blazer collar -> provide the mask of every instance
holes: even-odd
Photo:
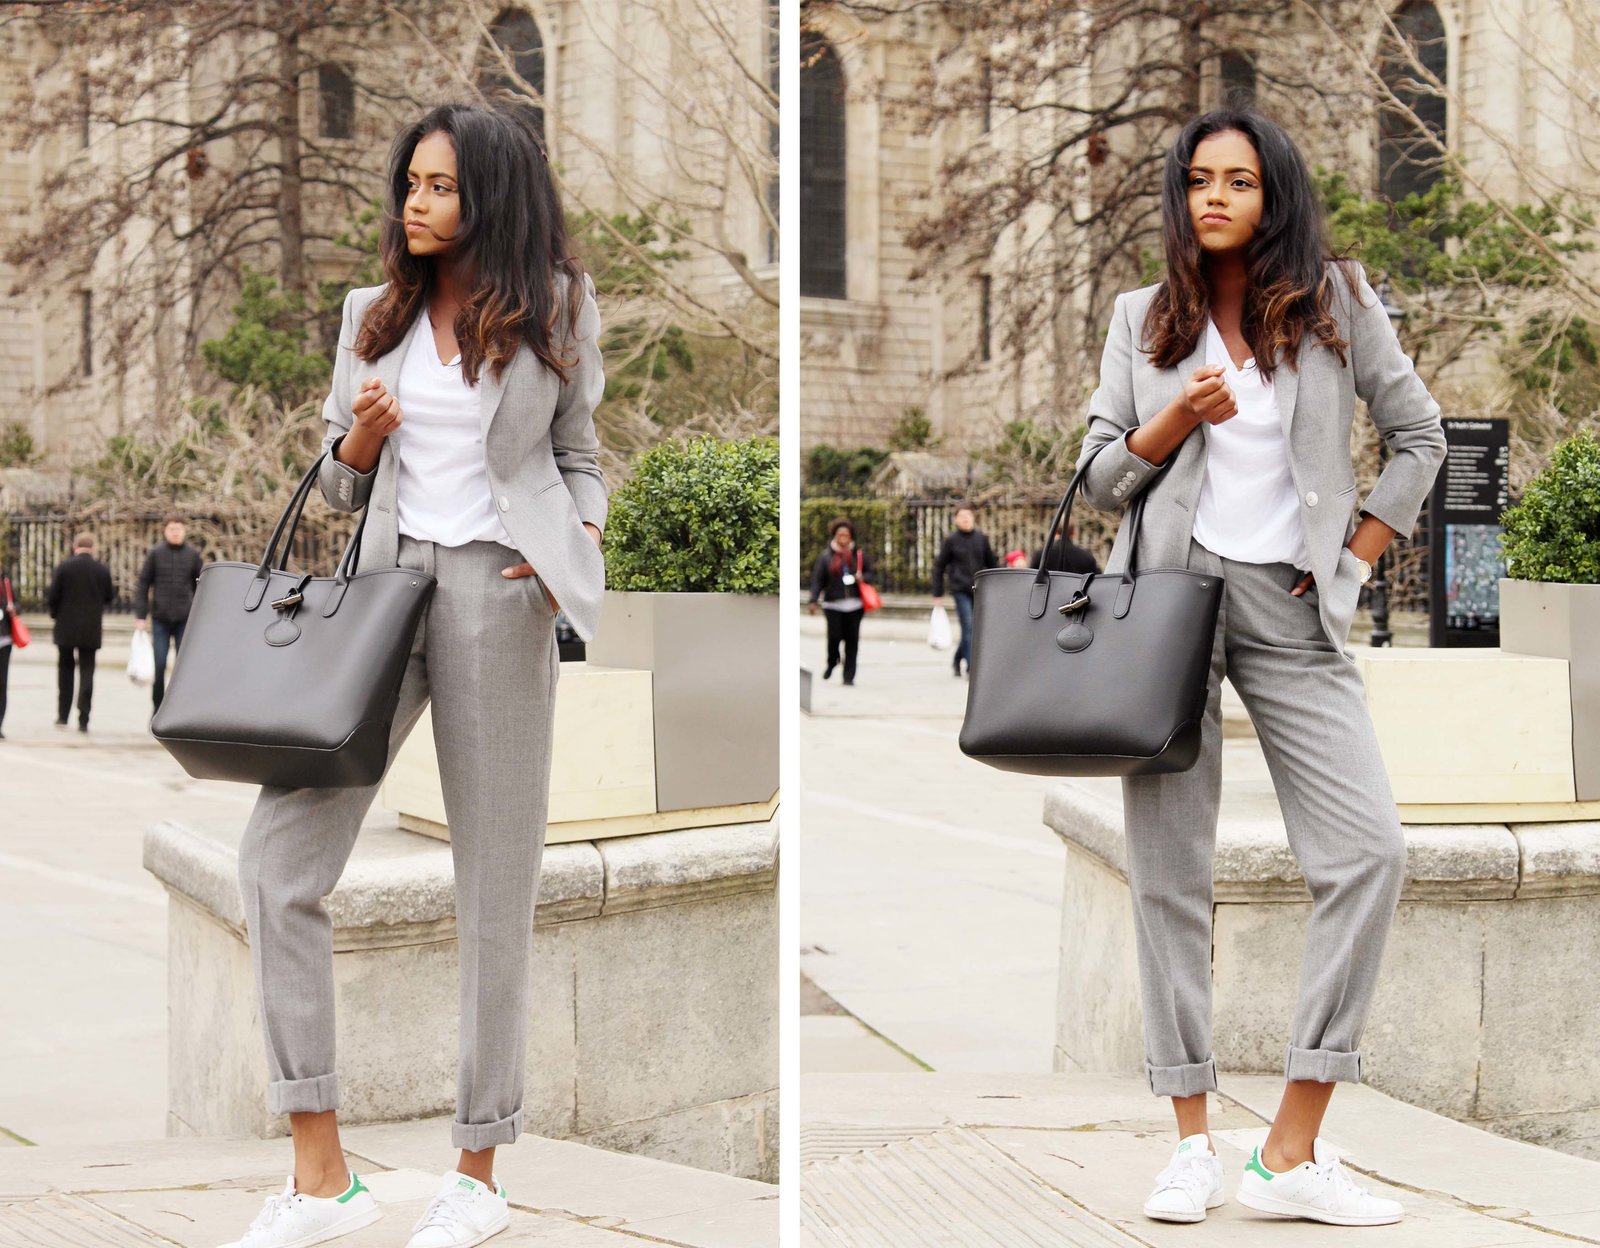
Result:
[[[486,365],[482,367],[476,388],[479,404],[480,433],[486,442],[489,430],[514,371],[519,366],[525,347],[520,346],[503,371],[499,380],[494,379],[492,370]],[[398,344],[374,362],[372,368],[390,394],[397,394],[400,373],[407,353],[420,332],[431,332],[431,326],[425,326],[426,316],[419,314]]]

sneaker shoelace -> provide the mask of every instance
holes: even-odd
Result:
[[[292,1193],[285,1191],[268,1197],[261,1212],[251,1224],[250,1230],[254,1231],[268,1227],[280,1216],[289,1212],[293,1207],[294,1197]]]
[[[1358,1185],[1343,1165],[1343,1158],[1336,1156],[1316,1167],[1331,1195],[1330,1207],[1340,1209],[1358,1207],[1368,1199],[1368,1193]]]
[[[458,1187],[453,1187],[434,1198],[412,1231],[417,1232],[434,1225],[450,1226],[466,1219],[465,1215],[473,1200],[476,1191]]]
[[[1212,1155],[1204,1153],[1191,1153],[1173,1159],[1157,1178],[1157,1192],[1172,1189],[1180,1190],[1203,1199],[1210,1191],[1213,1176],[1207,1163]]]

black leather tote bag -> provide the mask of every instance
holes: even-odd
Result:
[[[1144,775],[1187,770],[1198,759],[1214,635],[1222,590],[1221,578],[1180,568],[1137,569],[1138,535],[1149,485],[1130,507],[1127,569],[1121,574],[1083,574],[1051,569],[1047,558],[1039,569],[989,569],[976,575],[968,701],[959,743],[966,755],[1004,770],[1055,776]],[[1087,460],[1068,485],[1050,531],[1063,533]]]
[[[364,514],[331,577],[302,576],[286,570],[294,533],[322,463],[319,455],[282,513],[260,564],[218,562],[205,565],[198,582],[179,662],[151,725],[152,732],[192,777],[291,787],[367,786],[382,779],[401,683],[416,630],[436,584],[432,576],[396,566],[356,573]]]

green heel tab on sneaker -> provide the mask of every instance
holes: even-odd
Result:
[[[346,1203],[359,1193],[368,1191],[352,1170],[351,1175],[351,1184],[348,1190],[342,1195],[335,1199],[341,1203]]]
[[[1270,1181],[1276,1176],[1264,1166],[1260,1159],[1260,1150],[1258,1146],[1253,1152],[1250,1160],[1247,1164],[1247,1170],[1253,1171],[1265,1179]]]

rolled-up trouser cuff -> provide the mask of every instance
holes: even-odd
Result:
[[[1287,1081],[1344,1082],[1361,1082],[1360,1051],[1338,1051],[1322,1049],[1301,1049],[1292,1045],[1288,1047],[1285,1076]]]
[[[495,1122],[482,1124],[465,1124],[457,1122],[452,1124],[452,1147],[474,1152],[488,1148],[513,1143],[523,1129],[524,1110],[520,1107],[514,1114]]]
[[[268,1094],[269,1113],[277,1114],[300,1112],[321,1112],[336,1109],[338,1105],[337,1074],[330,1074],[299,1080],[282,1080],[269,1083]]]
[[[1145,1061],[1145,1069],[1152,1092],[1157,1096],[1172,1097],[1185,1097],[1218,1090],[1218,1085],[1214,1058],[1208,1058],[1205,1062],[1187,1065],[1159,1067]]]

